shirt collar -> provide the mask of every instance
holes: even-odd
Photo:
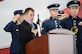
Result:
[[[68,17],[74,20],[75,20],[79,17],[77,15],[76,18],[73,18],[71,15]]]
[[[59,19],[57,18],[49,17],[51,18],[50,19],[55,20]]]
[[[27,19],[23,19],[28,23],[29,23],[29,25],[33,24],[33,22],[29,22]]]

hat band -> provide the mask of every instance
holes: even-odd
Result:
[[[53,8],[48,8],[51,9],[58,10],[58,8],[56,7],[51,7]]]
[[[68,7],[78,6],[77,7],[80,5],[76,4],[73,4]]]

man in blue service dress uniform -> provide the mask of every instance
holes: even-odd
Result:
[[[19,47],[20,49],[19,44],[18,31],[19,24],[23,21],[23,17],[22,13],[23,15],[22,11],[24,10],[16,10],[14,13],[15,16],[14,16],[12,21],[7,24],[4,28],[5,31],[7,32],[11,32],[12,38],[12,42],[10,48],[10,54],[19,54]],[[20,17],[20,15],[21,15],[21,16]]]
[[[80,6],[80,2],[78,1],[70,1],[69,3],[68,1],[67,7],[69,8],[70,16],[67,18],[61,21],[61,24],[62,28],[65,28],[70,30],[74,32],[76,36],[75,35],[76,39],[76,45],[78,54],[82,54],[82,25],[81,27],[80,23],[82,20],[82,19],[78,17],[79,8]]]
[[[49,31],[53,29],[58,28],[60,24],[60,20],[58,20],[57,16],[58,18],[58,10],[59,12],[58,7],[61,5],[59,4],[55,3],[57,4],[52,4],[47,7],[49,10],[50,16],[51,14],[50,19],[45,20],[42,24],[42,29],[41,33],[44,34],[48,33]]]

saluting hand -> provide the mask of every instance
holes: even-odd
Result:
[[[82,26],[82,22],[79,22],[79,25]]]
[[[18,14],[13,17],[13,22],[16,22],[20,16],[20,14]]]

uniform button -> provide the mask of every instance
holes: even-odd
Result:
[[[74,39],[77,40],[77,38]]]
[[[75,20],[74,23],[76,22]]]
[[[57,23],[57,21],[54,22]]]
[[[76,23],[73,24],[76,25]]]
[[[75,37],[76,38],[77,38],[76,34]]]
[[[57,23],[56,24],[57,26]]]
[[[17,28],[16,31],[19,31]]]

